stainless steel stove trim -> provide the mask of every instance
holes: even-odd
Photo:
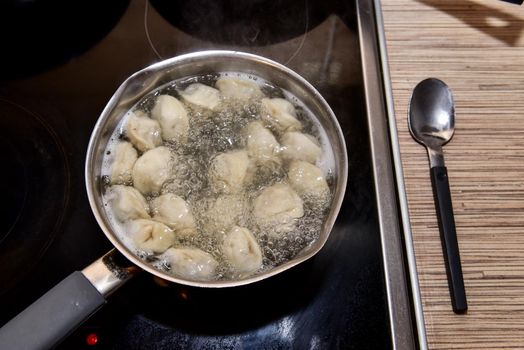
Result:
[[[394,349],[410,349],[416,347],[423,350],[427,349],[427,342],[411,229],[397,131],[389,71],[386,45],[380,0],[367,1],[357,0],[360,42],[362,54],[364,82],[366,93],[369,126],[372,142],[372,150],[376,193],[379,213],[386,282],[390,312],[390,325]],[[403,255],[407,264],[407,272],[409,276],[409,284],[406,279]],[[410,286],[411,300],[407,297],[407,286]],[[402,225],[403,243],[401,238],[400,225]]]
[[[373,166],[384,267],[393,349],[427,349],[422,309],[411,233],[400,158],[399,146],[392,101],[380,1],[357,0],[357,12],[360,44],[362,55],[363,73]],[[404,265],[406,260],[409,282]],[[401,225],[404,236],[402,240]],[[411,291],[411,299],[408,295]]]
[[[381,8],[381,0],[374,0],[374,5],[377,30],[377,36],[379,47],[385,98],[388,118],[392,152],[395,170],[398,196],[404,235],[404,242],[411,284],[411,289],[419,347],[422,350],[427,350],[427,342],[422,303],[420,292],[412,234],[404,180],[396,122],[391,83],[389,70],[387,49]]]
[[[389,320],[393,349],[411,349],[415,348],[406,275],[404,271],[404,263],[394,179],[392,175],[394,172],[388,134],[387,116],[383,98],[379,54],[376,39],[375,25],[373,21],[373,4],[367,0],[357,1],[358,7],[358,21],[367,114],[371,144],[372,161],[379,226],[382,245],[382,252],[389,313]]]

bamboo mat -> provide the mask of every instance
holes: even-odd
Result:
[[[462,349],[507,348],[524,349],[524,7],[493,0],[419,0],[382,0],[383,12],[400,144],[428,339],[429,349]],[[425,149],[411,139],[406,122],[406,112],[411,91],[420,80],[431,76],[444,80],[453,89],[456,105],[456,130],[454,138],[444,149],[449,176],[469,307],[468,315],[454,315],[451,308],[429,176],[429,167]]]

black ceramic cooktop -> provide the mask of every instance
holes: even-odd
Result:
[[[8,1],[0,5],[2,48],[0,60],[0,123],[3,134],[0,143],[3,154],[1,178],[3,208],[0,241],[0,325],[6,322],[72,271],[82,269],[112,247],[98,227],[89,207],[84,184],[84,161],[90,133],[102,109],[122,81],[134,72],[154,62],[180,54],[205,49],[235,49],[259,54],[280,62],[297,71],[318,89],[332,107],[344,131],[349,155],[348,186],[343,206],[327,244],[313,259],[270,279],[247,286],[225,289],[202,289],[162,283],[146,273],[141,274],[113,295],[106,306],[65,340],[59,349],[367,349],[391,347],[378,222],[374,194],[355,8],[352,1],[261,0],[241,1],[128,1],[50,2],[36,1]]]

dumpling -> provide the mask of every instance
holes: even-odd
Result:
[[[266,124],[274,129],[278,132],[295,131],[301,130],[302,128],[301,122],[296,117],[296,112],[294,106],[287,100],[280,98],[275,98],[271,99],[265,98],[262,101],[262,118]]]
[[[222,245],[222,250],[224,257],[235,271],[240,273],[249,274],[254,272],[262,266],[262,253],[260,247],[252,233],[246,228],[235,226],[225,235]]]
[[[216,83],[216,87],[218,88],[222,95],[228,98],[238,99],[243,100],[247,100],[253,98],[260,98],[264,96],[259,86],[255,83],[249,80],[230,77],[223,77],[218,79]]]
[[[136,151],[132,144],[128,142],[122,141],[117,144],[114,151],[114,157],[113,162],[111,166],[111,184],[126,184],[131,183],[132,179],[132,170],[138,156]]]
[[[174,229],[177,235],[180,234],[184,235],[196,233],[196,227],[194,219],[188,204],[180,197],[171,193],[166,193],[158,197],[151,201],[151,210],[154,220],[161,222]]]
[[[163,224],[152,220],[142,219],[138,219],[129,222],[126,226],[126,234],[130,236],[137,248],[149,253],[159,254],[164,252],[175,243],[175,234],[170,228]]]
[[[171,273],[187,279],[200,280],[208,280],[214,277],[218,262],[208,253],[196,248],[191,248],[170,248],[163,254],[160,257],[168,262],[171,268]]]
[[[330,193],[329,188],[321,169],[305,161],[296,160],[291,162],[288,173],[289,182],[292,187],[301,197],[307,201],[314,201],[312,202],[320,201],[323,207],[326,203]]]
[[[209,168],[209,179],[213,189],[217,192],[232,193],[236,193],[242,190],[245,181],[249,163],[248,153],[244,150],[237,150],[224,153],[221,153],[214,157]]]
[[[190,85],[184,90],[179,92],[182,98],[187,102],[200,107],[213,110],[219,105],[220,101],[220,94],[219,90],[203,84],[195,83]]]
[[[158,193],[165,181],[167,181],[171,175],[172,165],[173,164],[171,151],[167,147],[161,146],[146,152],[137,160],[133,168],[132,174],[134,187],[144,194],[154,193]]]
[[[286,132],[281,139],[283,159],[292,160],[302,160],[310,163],[315,164],[322,152],[320,147],[313,137],[299,132]]]
[[[304,214],[303,205],[303,201],[289,185],[282,183],[278,183],[264,189],[258,197],[254,199],[253,208],[253,214],[258,224],[264,227],[269,225],[274,229],[274,233],[287,232],[293,229],[294,225],[295,219],[302,217]]]
[[[126,132],[128,137],[133,145],[139,150],[143,152],[154,148],[158,146],[162,143],[160,123],[148,117],[141,111],[136,112],[132,112],[127,121]]]
[[[160,125],[162,138],[167,141],[177,141],[183,143],[187,141],[189,130],[189,122],[186,109],[183,104],[174,97],[167,95],[159,95],[156,100],[155,105],[151,112],[152,119],[157,120]]]
[[[124,222],[135,219],[143,218],[145,219],[150,217],[148,213],[149,209],[147,202],[140,192],[133,187],[121,185],[114,185],[109,188],[107,196],[108,201],[117,220]]]
[[[204,234],[215,234],[228,231],[233,225],[243,225],[248,216],[246,202],[245,198],[240,195],[222,195],[215,199],[209,199],[205,206],[206,210],[203,215],[204,219]]]
[[[261,122],[255,121],[248,124],[244,130],[244,134],[246,138],[246,146],[249,157],[254,160],[258,164],[266,164],[271,163],[280,165],[281,161],[279,157],[280,147],[279,143],[271,132],[263,126]]]

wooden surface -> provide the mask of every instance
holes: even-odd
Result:
[[[493,0],[476,1],[462,0],[382,0],[383,13],[395,106],[416,257],[428,339],[429,349],[462,349],[507,348],[524,349],[524,7]],[[469,307],[467,315],[452,314],[429,176],[428,162],[425,149],[410,138],[406,122],[406,112],[411,91],[420,80],[431,76],[444,80],[453,89],[456,105],[456,132],[454,138],[445,148],[445,158],[448,169]]]

